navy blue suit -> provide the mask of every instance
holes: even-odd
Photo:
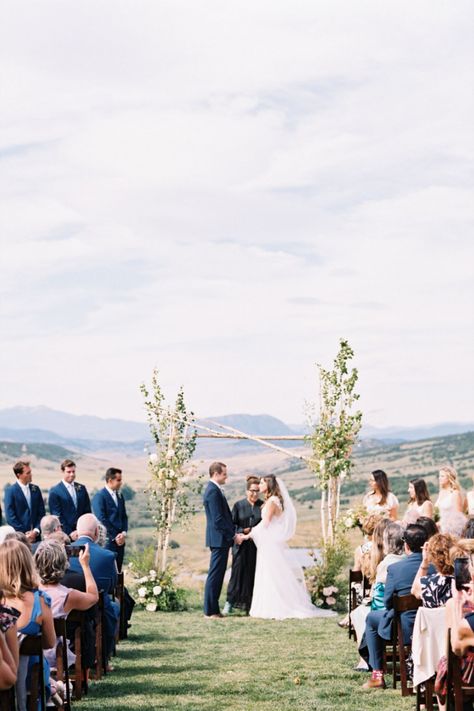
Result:
[[[219,599],[222,588],[228,557],[229,550],[233,543],[235,528],[227,501],[219,486],[210,481],[205,491],[203,500],[206,514],[206,546],[211,549],[211,559],[204,592],[204,611],[205,615],[219,614]]]
[[[77,546],[89,544],[90,556],[90,566],[92,574],[95,580],[99,591],[104,590],[104,606],[107,647],[106,651],[108,657],[113,649],[116,628],[119,615],[119,608],[118,604],[112,601],[109,594],[114,591],[117,581],[117,569],[115,559],[115,554],[103,548],[86,536],[82,536],[70,545]],[[82,573],[82,569],[78,557],[69,558],[70,570],[77,573]]]
[[[369,663],[373,670],[382,670],[384,640],[391,640],[394,613],[393,606],[393,595],[396,594],[400,596],[410,594],[412,586],[422,560],[422,552],[418,553],[412,553],[404,559],[389,566],[387,570],[387,576],[384,593],[384,604],[386,609],[373,611],[367,616],[365,632],[366,641],[369,652]],[[416,611],[415,610],[402,613],[401,618],[403,641],[407,644],[411,642]],[[434,566],[430,566],[428,575],[435,572]]]
[[[117,560],[117,566],[120,572],[122,567],[125,545],[119,546],[114,542],[116,537],[119,533],[128,532],[128,519],[124,499],[121,493],[117,492],[118,505],[116,505],[112,497],[106,487],[105,487],[95,494],[92,503],[93,512],[97,518],[107,529],[107,549],[115,553]]]
[[[89,496],[85,486],[74,482],[77,500],[77,509],[70,494],[63,481],[62,481],[50,489],[48,497],[50,513],[58,517],[61,523],[63,531],[68,535],[76,529],[78,518],[84,514],[91,512],[91,506]]]
[[[26,498],[18,482],[17,482],[5,490],[5,508],[6,522],[16,530],[25,533],[36,528],[40,532],[40,523],[41,519],[45,514],[45,507],[41,491],[37,485],[29,484],[31,499],[31,510],[28,504]]]

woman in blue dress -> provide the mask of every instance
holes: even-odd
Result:
[[[23,635],[43,635],[43,647],[48,648],[53,647],[56,642],[53,619],[48,596],[38,589],[39,581],[35,568],[32,555],[27,546],[17,540],[11,539],[4,542],[0,547],[0,588],[4,593],[6,604],[20,612],[17,622],[18,632]],[[26,707],[26,696],[30,681],[30,669],[37,659],[28,657],[20,658],[20,662],[17,683],[17,702],[19,711]],[[44,669],[44,675],[47,699],[50,693],[49,676],[49,667],[45,662]]]

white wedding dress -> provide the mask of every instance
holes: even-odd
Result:
[[[278,477],[277,481],[283,498],[283,511],[279,497],[271,496],[262,508],[262,522],[251,530],[251,536],[257,548],[257,557],[255,579],[250,616],[255,618],[278,619],[320,617],[327,617],[336,615],[333,611],[320,609],[312,604],[305,585],[303,569],[293,560],[287,542],[294,534],[296,526],[296,511],[284,483]],[[275,515],[268,521],[268,503],[273,500],[281,511],[280,515]]]

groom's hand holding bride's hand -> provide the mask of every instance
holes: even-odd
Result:
[[[246,538],[245,537],[242,533],[236,533],[234,537],[234,543],[237,545],[241,545],[242,541]]]

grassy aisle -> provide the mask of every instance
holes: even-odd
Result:
[[[356,659],[355,646],[333,620],[257,621],[242,617],[233,617],[223,620],[205,620],[200,609],[196,608],[184,613],[136,613],[129,640],[121,643],[118,656],[114,662],[115,672],[99,683],[92,683],[90,695],[74,707],[86,711],[180,710],[185,711],[292,711],[299,709],[306,711],[364,711],[372,709],[391,711],[414,709],[414,699],[403,699],[399,691],[365,692],[360,688],[366,676],[352,671]]]

